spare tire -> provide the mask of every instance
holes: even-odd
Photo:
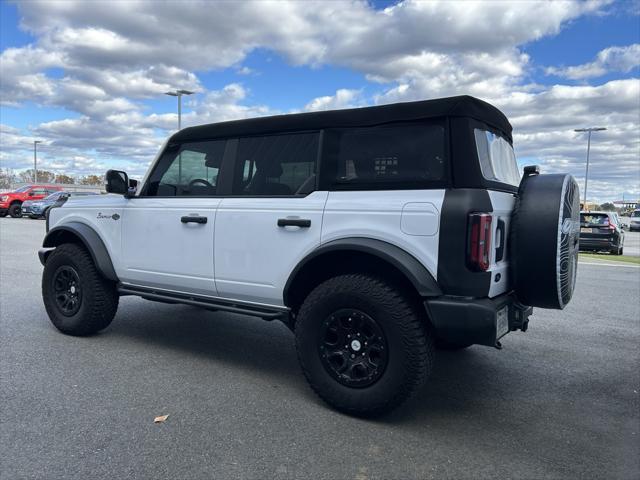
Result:
[[[510,242],[510,259],[511,273],[517,298],[525,305],[553,309],[562,309],[571,301],[576,281],[580,230],[579,215],[580,210],[578,185],[573,177],[567,174],[538,175],[536,170],[528,170],[521,181],[511,223]]]

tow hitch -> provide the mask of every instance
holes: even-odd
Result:
[[[529,317],[533,312],[533,307],[524,305],[516,300],[513,305],[512,312],[510,320],[510,331],[522,330],[522,332],[526,332],[528,328]]]

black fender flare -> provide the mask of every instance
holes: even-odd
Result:
[[[298,263],[289,276],[283,292],[284,305],[288,304],[290,290],[294,285],[297,276],[311,260],[329,252],[338,251],[354,251],[363,252],[375,256],[397,268],[412,284],[421,297],[432,297],[441,296],[442,292],[437,282],[429,271],[413,256],[398,246],[377,239],[353,237],[334,240],[326,243],[314,250]]]
[[[118,281],[118,279],[109,254],[104,243],[98,234],[92,227],[80,222],[70,222],[63,225],[55,227],[48,232],[43,241],[43,248],[47,250],[40,254],[41,261],[46,262],[46,258],[52,249],[64,242],[58,240],[65,237],[64,232],[67,232],[79,239],[84,246],[89,252],[97,268],[102,275],[108,279],[114,281]]]

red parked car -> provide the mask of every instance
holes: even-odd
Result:
[[[24,200],[38,200],[44,198],[54,192],[62,190],[62,187],[58,186],[44,185],[27,185],[17,189],[13,192],[11,192],[0,194],[0,217],[4,217],[8,214],[14,218],[18,218],[22,216],[21,207]]]

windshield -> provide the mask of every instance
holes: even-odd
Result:
[[[56,198],[64,192],[56,192],[49,195],[43,200],[48,201],[58,199]]]
[[[479,159],[483,176],[488,180],[504,183],[515,186],[519,185],[521,176],[518,167],[513,148],[509,142],[502,137],[486,130],[478,129],[474,129],[474,132]]]
[[[631,217],[640,217],[640,212],[639,210],[635,210],[637,211],[632,212]]]
[[[580,219],[581,223],[593,225],[609,225],[609,219],[608,215],[604,214],[580,214]]]
[[[16,193],[21,193],[25,192],[31,188],[29,185],[18,188],[13,192]]]

